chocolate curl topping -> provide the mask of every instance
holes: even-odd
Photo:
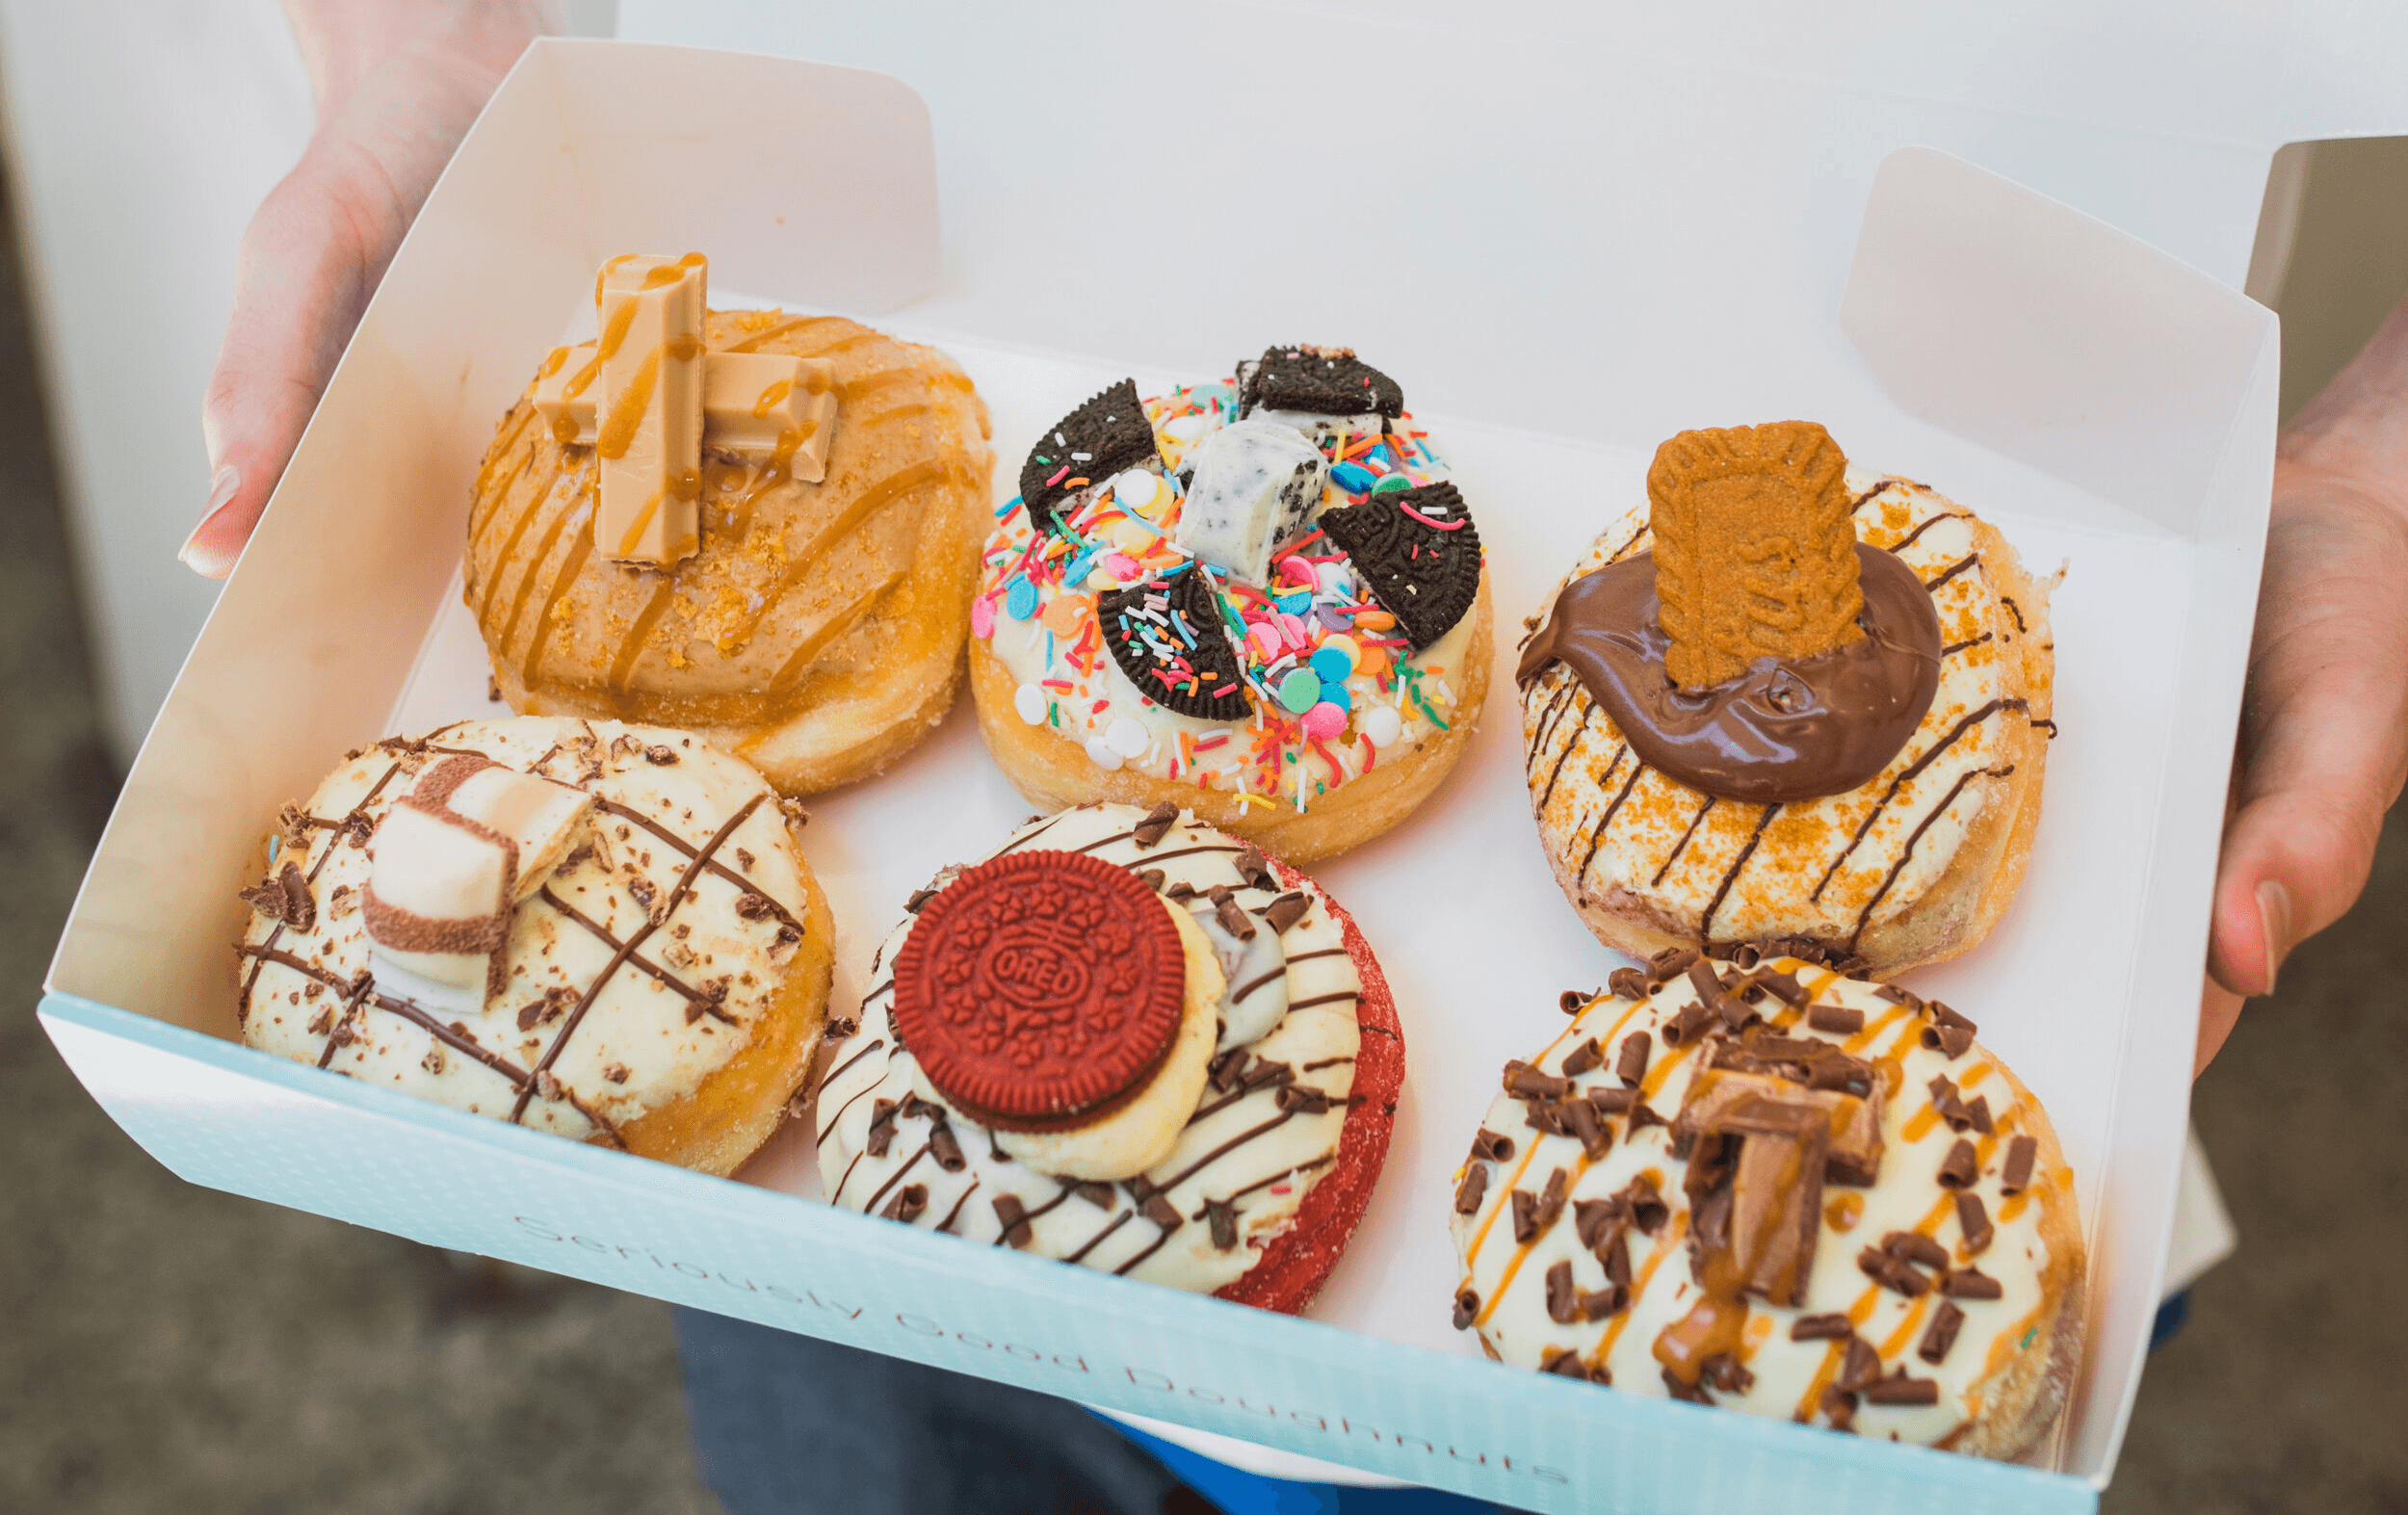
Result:
[[[1949,1261],[1948,1250],[1936,1239],[1915,1231],[1893,1231],[1882,1237],[1882,1250],[1904,1260],[1936,1268],[1944,1268]]]
[[[1970,1140],[1959,1138],[1954,1142],[1944,1160],[1939,1172],[1939,1181],[1944,1187],[1960,1189],[1970,1188],[1978,1180],[1978,1170],[1975,1148]]]
[[[885,1218],[910,1223],[926,1211],[929,1192],[926,1185],[912,1184],[899,1190],[879,1214]]]
[[[1133,836],[1138,848],[1149,849],[1157,845],[1172,826],[1177,823],[1179,809],[1172,801],[1165,800],[1158,803],[1134,828]]]
[[[1938,1386],[1937,1380],[1909,1378],[1901,1366],[1891,1375],[1868,1385],[1863,1391],[1863,1398],[1869,1404],[1904,1406],[1925,1406],[1938,1403]]]
[[[1940,1288],[1943,1293],[1953,1297],[1993,1300],[2002,1297],[2002,1286],[1998,1280],[1980,1272],[1977,1268],[1968,1268],[1950,1271],[1943,1277]]]
[[[1283,934],[1309,911],[1311,902],[1309,897],[1300,892],[1291,892],[1274,899],[1262,913],[1265,921],[1274,934]]]
[[[1515,1144],[1511,1137],[1490,1132],[1483,1128],[1476,1132],[1472,1147],[1472,1161],[1501,1162],[1510,1160],[1515,1150]]]
[[[2011,1138],[2002,1173],[2001,1189],[2002,1194],[2013,1195],[2022,1191],[2028,1187],[2036,1156],[2036,1138],[2028,1136],[2019,1136]]]
[[[1806,1023],[1811,1030],[1826,1033],[1851,1035],[1861,1032],[1864,1024],[1863,1011],[1835,1005],[1817,1004],[1808,1010]]]
[[[1877,1380],[1880,1372],[1880,1359],[1873,1347],[1861,1337],[1846,1332],[1847,1345],[1845,1350],[1842,1366],[1834,1380],[1834,1386],[1844,1393],[1857,1393]]]
[[[1853,1324],[1847,1314],[1835,1312],[1798,1317],[1793,1323],[1790,1334],[1792,1340],[1797,1342],[1816,1340],[1848,1340],[1853,1334]]]
[[[995,1196],[990,1203],[1003,1229],[1002,1240],[1016,1248],[1025,1248],[1033,1241],[1033,1229],[1028,1219],[1025,1206],[1015,1195],[1005,1194]]]
[[[1861,1271],[1877,1283],[1908,1297],[1917,1297],[1930,1291],[1931,1283],[1904,1260],[1882,1248],[1867,1247],[1860,1251],[1857,1261]]]
[[[1603,1056],[1596,1039],[1590,1038],[1578,1043],[1563,1060],[1562,1071],[1565,1078],[1576,1078],[1601,1065]]]
[[[1570,1080],[1543,1073],[1526,1062],[1517,1060],[1506,1063],[1504,1075],[1505,1092],[1526,1099],[1559,1100],[1569,1097],[1574,1090]]]
[[[1943,1298],[1918,1346],[1918,1354],[1926,1364],[1938,1365],[1945,1359],[1965,1319],[1965,1312],[1951,1301]]]
[[[1994,1230],[1980,1196],[1965,1188],[1956,1194],[1955,1205],[1964,1245],[1969,1253],[1976,1255],[1987,1249],[1994,1237]]]
[[[1459,1290],[1453,1297],[1453,1328],[1459,1331],[1470,1328],[1477,1318],[1480,1305],[1479,1297],[1476,1290],[1466,1287]]]
[[[1642,1084],[1649,1065],[1651,1051],[1651,1039],[1648,1032],[1639,1030],[1627,1036],[1622,1043],[1616,1064],[1615,1077],[1626,1085],[1636,1089]]]
[[[1617,969],[1609,976],[1608,987],[1617,997],[1635,1001],[1646,999],[1654,991],[1646,976],[1641,970],[1631,968]]]
[[[1232,1200],[1207,1198],[1205,1202],[1205,1214],[1211,1241],[1216,1250],[1225,1252],[1234,1249],[1237,1241],[1236,1208]]]
[[[1245,842],[1234,861],[1234,865],[1241,877],[1250,886],[1268,890],[1277,888],[1277,880],[1257,844]]]
[[[1585,1156],[1591,1162],[1601,1160],[1610,1148],[1613,1134],[1600,1116],[1594,1106],[1585,1100],[1570,1100],[1561,1105],[1559,1119],[1564,1129],[1581,1142]]]
[[[1468,1167],[1454,1196],[1453,1207],[1456,1214],[1470,1216],[1479,1211],[1483,1201],[1488,1182],[1488,1168],[1482,1163],[1476,1162]]]
[[[1922,1047],[1942,1051],[1948,1059],[1952,1060],[1963,1054],[1971,1045],[1977,1032],[1976,1024],[1945,1005],[1935,1001],[1924,1006],[1933,1018],[1933,1024],[1924,1027],[1920,1038]]]

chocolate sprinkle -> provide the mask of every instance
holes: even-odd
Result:
[[[1971,1141],[1960,1137],[1954,1142],[1944,1160],[1939,1172],[1939,1181],[1944,1187],[1960,1189],[1969,1188],[1978,1180],[1978,1169],[1975,1149]]]
[[[1972,1128],[1984,1136],[1994,1135],[1995,1126],[1985,1096],[1977,1096],[1964,1107]]]
[[[1360,360],[1350,349],[1301,345],[1269,347],[1259,359],[1238,364],[1241,419],[1258,408],[1334,416],[1376,415],[1393,418],[1403,414],[1401,388],[1389,377]]]
[[[1573,1285],[1571,1263],[1567,1260],[1557,1262],[1548,1268],[1544,1278],[1546,1309],[1550,1319],[1559,1324],[1572,1323],[1578,1317],[1578,1296]]]
[[[1581,991],[1573,989],[1565,989],[1559,996],[1558,1004],[1560,1011],[1567,1015],[1575,1015],[1584,1006],[1593,996],[1585,995]]]
[[[2036,1138],[2028,1136],[2019,1136],[2011,1138],[2001,1177],[2001,1192],[2010,1196],[2020,1192],[2028,1185],[2036,1156]]]
[[[1834,1312],[1798,1317],[1792,1324],[1790,1337],[1793,1342],[1819,1340],[1845,1340],[1853,1335],[1853,1323],[1845,1313]]]
[[[990,1203],[1003,1229],[1002,1240],[1014,1247],[1026,1247],[1032,1243],[1033,1234],[1025,1207],[1017,1197],[1009,1194],[996,1195]]]
[[[1483,1128],[1477,1131],[1472,1145],[1472,1160],[1503,1162],[1510,1159],[1516,1149],[1512,1137],[1493,1133]]]
[[[1971,1045],[1977,1032],[1975,1023],[1940,1002],[1932,1001],[1923,1006],[1934,1017],[1934,1024],[1923,1028],[1920,1038],[1923,1048],[1941,1050],[1950,1061],[1962,1055]]]
[[[1020,473],[1020,496],[1032,522],[1042,531],[1062,524],[1058,506],[1081,490],[1134,466],[1161,461],[1152,428],[1147,420],[1134,379],[1124,379],[1083,404],[1045,433],[1032,451]]]
[[[1611,1128],[1606,1124],[1594,1106],[1585,1100],[1566,1101],[1560,1108],[1559,1120],[1566,1131],[1581,1142],[1585,1157],[1592,1162],[1601,1160],[1610,1148],[1612,1140]]]
[[[1483,558],[1478,531],[1453,483],[1439,483],[1375,494],[1363,503],[1325,510],[1319,524],[1347,555],[1375,601],[1394,615],[1416,652],[1427,649],[1471,612],[1477,598]]]
[[[947,1172],[960,1172],[966,1165],[966,1159],[956,1138],[943,1120],[941,1110],[931,1110],[938,1120],[929,1138],[929,1149],[940,1168]]]
[[[1236,1210],[1233,1200],[1208,1198],[1205,1203],[1204,1217],[1207,1221],[1212,1243],[1217,1250],[1225,1252],[1233,1249],[1237,1241]]]

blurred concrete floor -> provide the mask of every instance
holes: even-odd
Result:
[[[31,1015],[48,955],[117,784],[104,756],[13,254],[0,258],[0,1510],[152,1512],[283,1509],[462,1515],[487,1510],[708,1511],[719,1507],[694,1468],[669,1319],[655,1302],[522,1270],[485,1271],[392,1237],[183,1185],[124,1138],[65,1072]],[[2394,814],[2370,889],[2354,913],[2287,968],[2279,994],[2256,1006],[2196,1093],[2196,1117],[2242,1237],[2239,1253],[2198,1285],[2188,1327],[2152,1361],[2106,1511],[2115,1515],[2408,1511],[2408,1315],[2388,1307],[2408,1241],[2408,822]],[[2311,181],[2309,214],[2324,195],[2363,251],[2336,260],[2302,234],[2300,277],[2397,280],[2371,307],[2378,316],[2408,283],[2408,192],[2395,196],[2391,227],[2366,227],[2366,196]]]

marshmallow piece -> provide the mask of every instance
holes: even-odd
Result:
[[[597,280],[600,381],[595,448],[601,465],[598,497],[593,518],[594,547],[607,559],[666,566],[698,550],[706,264],[700,253],[675,259],[632,254],[611,259]]]
[[[705,352],[702,357],[703,410],[702,444],[706,449],[774,463],[782,449],[789,477],[810,483],[823,482],[838,405],[833,363],[826,359],[770,353]],[[563,444],[591,445],[596,441],[596,406],[589,388],[571,388],[593,362],[594,343],[557,350],[537,377],[532,401],[543,425]]]
[[[364,923],[380,960],[429,981],[486,995],[493,993],[515,905],[540,887],[564,855],[590,809],[590,798],[581,790],[527,775],[474,755],[456,755],[429,768],[380,823],[372,841],[369,882],[363,901]]]
[[[1272,543],[1301,526],[1322,499],[1328,464],[1319,449],[1294,429],[1270,420],[1248,418],[1212,431],[1193,455],[1192,472],[1175,538],[1182,550],[1257,585],[1268,581]]]

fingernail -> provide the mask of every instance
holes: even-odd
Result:
[[[2280,880],[2269,878],[2261,882],[2255,893],[2261,916],[2265,959],[2264,993],[2270,994],[2274,991],[2277,972],[2291,946],[2292,915],[2290,899],[2287,888]]]
[[[241,485],[241,473],[235,465],[227,464],[217,469],[212,478],[212,488],[203,515],[177,553],[178,560],[189,565],[195,542],[218,513],[229,504]]]

